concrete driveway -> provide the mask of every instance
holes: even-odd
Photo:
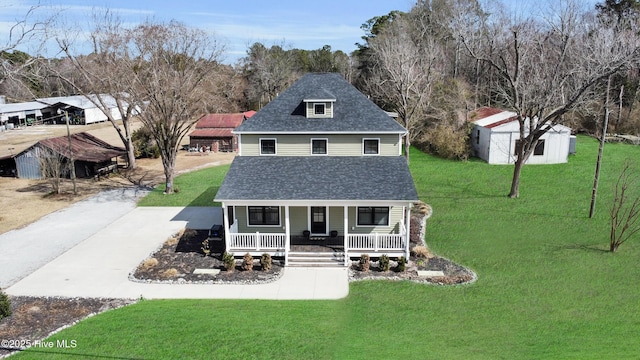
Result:
[[[0,234],[0,288],[6,288],[49,262],[96,233],[134,209],[139,198],[147,194],[148,190],[137,188],[128,188],[107,191],[48,215],[33,223],[23,228]]]
[[[18,296],[54,296],[71,297],[126,298],[133,299],[141,297],[152,299],[158,298],[263,299],[338,299],[348,295],[348,272],[346,268],[321,269],[313,268],[285,268],[282,278],[269,284],[245,285],[198,284],[153,284],[133,282],[128,279],[129,273],[137,267],[139,263],[160,247],[165,240],[183,228],[208,229],[211,225],[223,221],[221,208],[209,207],[141,207],[130,209],[111,222],[104,224],[100,230],[92,231],[85,229],[79,231],[85,238],[69,249],[5,289],[8,294]],[[83,227],[79,219],[67,223],[67,230]],[[63,216],[55,218],[62,222],[69,217]],[[45,224],[53,220],[47,219]]]

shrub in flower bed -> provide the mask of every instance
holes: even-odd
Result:
[[[359,261],[360,270],[364,272],[368,272],[370,268],[370,259],[369,255],[365,254],[362,254]]]
[[[433,257],[433,255],[429,249],[424,246],[417,246],[413,248],[412,252],[415,257],[419,259],[427,259]]]
[[[235,259],[233,255],[227,252],[225,252],[222,257],[223,264],[226,270],[232,272],[230,271],[234,271],[235,267]]]
[[[382,255],[381,255],[378,261],[378,266],[380,271],[386,272],[390,270],[390,260],[388,255],[384,254]]]
[[[4,292],[0,290],[0,320],[11,315],[11,306],[10,301],[8,297]]]
[[[205,257],[210,255],[211,251],[211,249],[208,238],[207,240],[206,238],[202,243],[202,245],[201,249],[203,252],[205,256]]]
[[[246,253],[243,258],[242,267],[243,270],[247,271],[251,271],[253,268],[253,258],[251,254],[250,253]]]
[[[398,258],[397,264],[396,271],[401,272],[402,272],[406,271],[407,259],[403,256],[402,256]]]
[[[260,263],[263,271],[269,271],[272,267],[272,259],[270,254],[266,253],[263,253],[260,259]]]

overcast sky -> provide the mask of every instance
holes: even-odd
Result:
[[[360,41],[364,33],[359,27],[367,20],[375,16],[387,14],[392,10],[408,11],[414,2],[409,0],[326,0],[320,1],[294,0],[203,0],[199,1],[187,0],[180,1],[150,0],[41,0],[42,7],[37,11],[42,14],[52,11],[60,11],[63,16],[78,24],[87,23],[93,8],[107,7],[116,12],[126,22],[136,23],[149,18],[164,21],[175,19],[188,25],[212,32],[226,45],[227,51],[225,58],[227,63],[233,63],[240,57],[244,56],[249,45],[257,41],[270,45],[284,42],[292,47],[310,50],[320,48],[325,45],[330,45],[333,50],[341,50],[348,53],[356,49],[354,44]],[[7,39],[7,29],[33,5],[39,2],[34,0],[0,0],[0,37]]]

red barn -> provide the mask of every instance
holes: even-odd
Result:
[[[248,111],[243,113],[219,114],[208,114],[199,119],[196,125],[196,129],[189,135],[190,139],[190,147],[191,151],[234,152],[237,151],[237,138],[233,135],[232,131],[237,127],[245,120],[251,117],[256,111]]]

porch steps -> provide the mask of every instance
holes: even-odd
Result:
[[[345,257],[343,252],[289,252],[288,261],[288,266],[293,267],[340,267],[344,266]]]

